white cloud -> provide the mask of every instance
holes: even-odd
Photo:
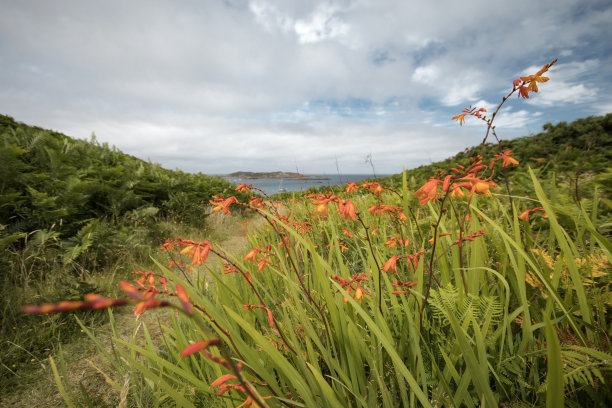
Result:
[[[552,0],[503,2],[492,8],[485,0],[474,1],[470,6],[451,0],[418,3],[383,0],[368,2],[353,0],[274,0],[186,2],[179,7],[166,0],[85,3],[73,0],[54,2],[3,2],[0,25],[0,111],[26,122],[52,128],[86,138],[91,132],[129,152],[174,167],[215,172],[231,171],[238,168],[294,167],[295,159],[304,167],[335,169],[335,154],[356,172],[368,152],[390,171],[447,155],[477,142],[475,127],[451,128],[450,117],[475,100],[493,109],[501,94],[525,65],[538,70],[547,55],[563,57],[550,73],[551,81],[519,108],[509,102],[497,121],[515,133],[524,126],[563,119],[555,107],[579,106],[581,115],[596,114],[612,103],[611,47],[607,40],[612,8],[606,1]]]

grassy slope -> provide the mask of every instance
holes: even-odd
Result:
[[[502,140],[501,145],[503,149],[511,149],[520,165],[509,170],[510,174],[524,172],[529,166],[538,170],[539,175],[543,176],[551,172],[582,174],[601,174],[609,171],[612,160],[612,113],[605,116],[582,118],[570,123],[562,122],[555,125],[547,124],[543,125],[544,131],[535,135],[509,140]],[[480,146],[471,147],[445,160],[407,170],[407,176],[409,180],[413,178],[418,183],[425,181],[439,169],[447,170],[457,164],[465,164],[470,157],[480,154],[484,157],[491,157],[500,150],[500,146],[496,143],[488,143],[483,153]],[[401,186],[401,173],[387,178],[382,178],[377,181],[393,184],[391,185]]]
[[[206,226],[207,213],[204,206],[213,195],[234,193],[234,186],[221,178],[164,169],[160,165],[144,161],[97,142],[93,137],[91,141],[76,140],[60,133],[23,124],[0,114],[0,394],[18,387],[23,377],[63,341],[79,335],[80,329],[71,316],[27,316],[19,312],[20,304],[80,300],[87,293],[94,292],[112,295],[116,290],[118,279],[129,277],[130,271],[151,267],[150,255],[158,244],[157,237],[197,232]],[[105,313],[83,312],[78,315],[89,324],[99,324],[105,321]],[[139,219],[144,225],[134,223],[133,219]]]

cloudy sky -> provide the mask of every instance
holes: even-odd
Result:
[[[450,119],[469,104],[493,108],[511,88],[513,78],[536,72],[542,65],[560,57],[539,93],[526,101],[512,98],[498,118],[498,135],[506,139],[540,132],[541,125],[612,112],[612,4],[609,0],[419,1],[358,0],[318,1],[297,0],[103,1],[0,0],[0,112],[25,123],[53,129],[83,140],[92,134],[127,153],[173,168],[218,175],[239,170],[266,171],[278,170],[336,174],[336,164],[343,173],[368,173],[371,167],[363,162],[369,153],[378,173],[393,173],[450,156],[482,139],[485,127],[474,120],[461,127]]]

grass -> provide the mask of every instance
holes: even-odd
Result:
[[[64,405],[53,377],[49,357],[55,356],[55,364],[62,362],[69,374],[63,377],[68,384],[74,384],[75,388],[66,386],[69,392],[79,396],[81,405],[86,406],[88,397],[94,407],[115,406],[120,402],[120,394],[109,389],[102,372],[112,375],[108,367],[108,362],[100,357],[98,348],[85,332],[90,331],[101,338],[103,348],[109,349],[111,339],[108,335],[112,330],[107,311],[83,311],[74,316],[53,314],[40,316],[22,314],[17,311],[20,305],[32,303],[57,302],[61,300],[78,300],[88,293],[103,293],[110,297],[120,297],[119,280],[134,280],[133,271],[152,269],[156,266],[149,256],[164,257],[160,250],[143,244],[138,251],[126,251],[116,256],[116,263],[98,271],[89,271],[79,268],[81,273],[75,280],[74,267],[55,264],[43,280],[30,280],[24,288],[7,285],[3,287],[3,319],[8,325],[3,324],[1,356],[3,372],[0,393],[0,401],[8,406],[23,407],[32,406],[34,400],[39,407],[53,407]],[[206,228],[196,228],[169,220],[160,220],[156,227],[170,236],[190,236],[198,240],[211,239],[222,243],[230,251],[240,251],[249,225],[244,223],[250,219],[240,214],[230,220],[214,212],[208,219]],[[132,310],[124,309],[115,312],[115,328],[120,338],[129,339],[143,320],[135,321]],[[154,312],[144,317],[155,338],[161,336],[157,323],[159,318],[167,315],[166,310],[159,313]],[[143,393],[140,406],[150,406],[151,397]],[[137,382],[132,378],[130,397],[137,395]],[[142,339],[141,327],[137,338]],[[75,317],[79,319],[85,327],[81,326]]]
[[[537,216],[526,222],[518,218],[519,211],[508,211],[508,196],[476,197],[468,204],[456,199],[441,218],[439,204],[416,207],[412,195],[387,192],[377,195],[363,191],[330,201],[327,217],[313,211],[327,198],[318,195],[310,200],[298,197],[280,214],[274,206],[259,211],[269,222],[249,235],[250,246],[259,250],[248,260],[212,245],[233,267],[234,273],[226,274],[207,268],[192,285],[175,272],[157,264],[157,274],[185,287],[191,303],[205,309],[205,314],[185,315],[163,327],[164,344],[124,342],[122,356],[146,378],[152,393],[183,406],[197,406],[200,398],[211,398],[214,392],[208,385],[226,373],[240,374],[252,392],[231,391],[230,399],[217,398],[216,405],[235,406],[246,398],[258,398],[272,406],[421,406],[536,405],[565,398],[572,405],[586,400],[605,407],[609,380],[608,311],[596,314],[595,294],[609,287],[609,241],[597,232],[598,215],[587,212],[576,218],[576,209],[552,205],[543,186],[532,177],[537,197],[515,201],[513,205],[542,205],[547,218]],[[222,338],[217,357],[243,363],[242,373],[201,354],[182,359],[177,354],[195,340]],[[335,212],[332,202],[355,203],[357,218],[350,220]],[[383,203],[391,207],[407,202],[402,213],[367,210]],[[393,282],[417,282],[407,293],[395,295]],[[382,267],[393,256],[402,257],[395,273]],[[386,245],[392,237],[410,238],[407,247]],[[463,238],[485,231],[460,247],[454,243],[461,229]],[[595,273],[595,265],[583,260],[602,258],[602,271]],[[425,250],[416,264],[407,256]],[[143,362],[129,358],[130,352],[144,357]],[[557,262],[549,266],[543,253]],[[590,276],[592,283],[584,288],[582,284]],[[415,211],[414,219],[406,209],[410,206]],[[364,272],[365,281],[355,278]],[[358,296],[357,282],[363,290]]]

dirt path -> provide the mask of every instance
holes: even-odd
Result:
[[[128,407],[124,403],[129,390],[135,387],[129,384],[128,376],[124,379],[117,377],[108,361],[102,356],[91,339],[83,337],[79,340],[63,346],[64,357],[67,376],[68,391],[77,406],[112,407]],[[34,378],[28,378],[27,382],[31,385],[24,391],[3,397],[0,401],[0,406],[21,408],[30,407],[45,408],[66,406],[54,381],[49,360],[42,362],[40,370],[34,374]],[[140,316],[135,317],[132,308],[121,308],[114,311],[114,315],[118,337],[126,341],[131,341],[136,335],[136,342],[142,344],[143,336],[142,325],[146,325],[153,339],[158,339],[162,335],[159,323],[166,324],[170,321],[170,310],[161,308],[149,310]],[[248,244],[246,237],[248,231],[262,224],[260,219],[251,219],[239,225],[233,217],[220,218],[213,214],[212,221],[216,229],[222,228],[223,241],[213,242],[213,246],[222,248],[226,253],[241,254],[245,252]],[[96,337],[107,351],[111,352],[113,334],[111,325],[108,323],[94,329]],[[211,254],[205,266],[214,270],[219,268],[221,263],[218,257]],[[121,392],[111,387],[113,383],[121,388]],[[141,401],[140,406],[148,406],[146,401]],[[89,397],[83,397],[82,389]],[[56,365],[59,359],[55,356]]]

